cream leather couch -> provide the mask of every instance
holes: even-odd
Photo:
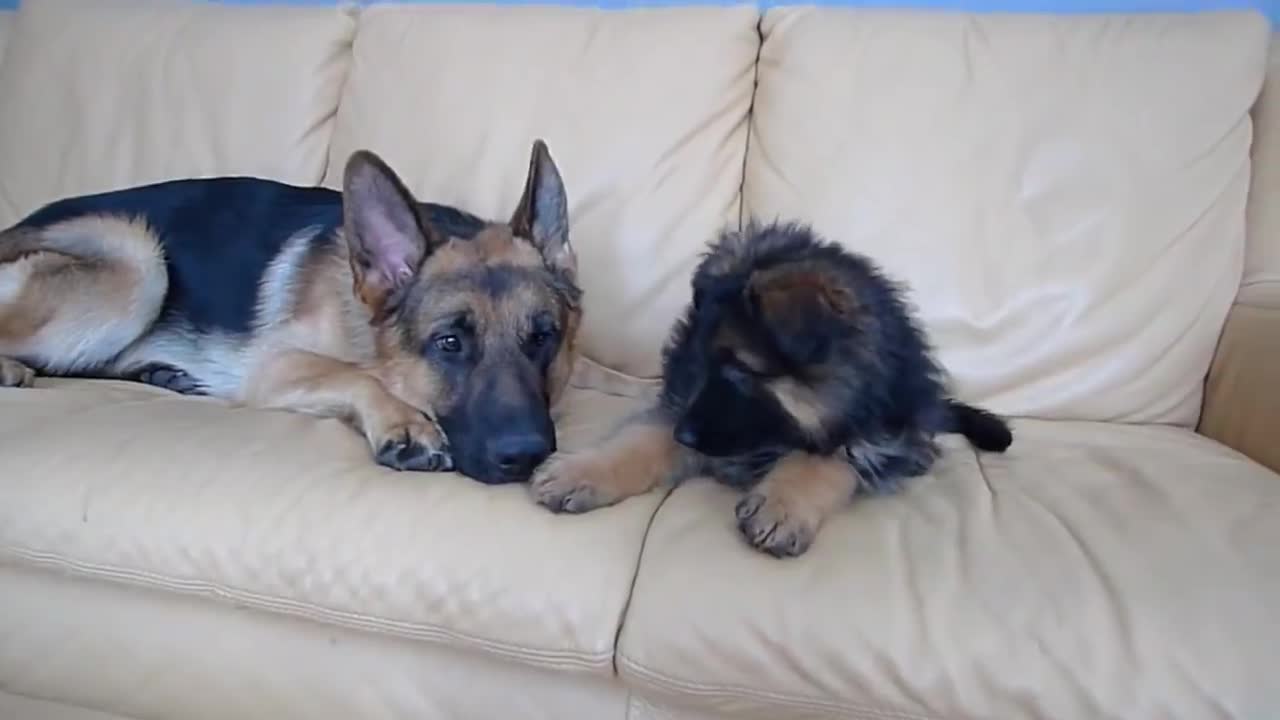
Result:
[[[0,225],[55,197],[178,176],[239,173],[334,186],[343,158],[360,146],[383,152],[422,196],[497,216],[515,203],[531,138],[546,137],[567,181],[587,303],[584,361],[557,418],[569,448],[652,392],[659,348],[705,239],[748,214],[802,218],[903,276],[963,396],[1014,416],[1017,439],[1007,456],[977,456],[951,437],[937,469],[900,496],[860,503],[831,521],[806,557],[782,562],[747,549],[732,526],[733,493],[700,481],[583,516],[556,516],[533,504],[523,486],[488,487],[448,474],[393,473],[373,465],[360,438],[335,422],[240,409],[124,383],[43,380],[38,390],[0,390],[0,717],[18,719],[541,718],[599,720],[840,717],[873,720],[1280,718],[1280,114],[1280,56],[1260,14],[1047,17],[741,7],[602,12],[530,7],[258,8],[133,0],[29,0],[0,24]]]

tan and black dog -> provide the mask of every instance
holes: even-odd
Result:
[[[692,280],[692,301],[665,346],[661,401],[629,418],[590,450],[575,454],[555,454],[534,472],[530,487],[537,501],[557,512],[585,512],[650,490],[660,484],[704,474],[745,491],[735,510],[739,529],[751,546],[778,557],[806,553],[824,520],[860,492],[894,492],[906,479],[927,473],[939,454],[938,433],[959,432],[980,450],[1003,452],[1013,439],[1004,419],[950,397],[942,368],[934,361],[928,339],[909,310],[901,289],[867,258],[820,238],[807,225],[777,222],[724,233],[705,255]]]
[[[557,446],[549,408],[568,382],[581,310],[563,180],[544,142],[533,143],[524,193],[509,222],[490,222],[458,209],[416,201],[390,167],[370,151],[357,151],[346,162],[342,191],[294,186],[251,177],[184,179],[62,200],[38,210],[0,235],[0,386],[30,386],[37,374],[134,380],[180,392],[215,396],[250,407],[282,409],[347,420],[363,433],[378,463],[400,470],[456,470],[485,483],[520,482]]]

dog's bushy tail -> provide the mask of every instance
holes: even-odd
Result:
[[[951,431],[962,434],[978,449],[990,452],[1004,452],[1012,443],[1012,432],[1007,422],[1002,418],[986,410],[954,400],[947,400],[951,418]]]

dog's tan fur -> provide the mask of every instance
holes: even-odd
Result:
[[[656,413],[639,413],[628,418],[611,434],[589,450],[577,454],[558,453],[538,468],[531,479],[532,496],[543,505],[552,501],[567,512],[582,512],[616,503],[633,496],[644,494],[667,482],[675,482],[689,475],[695,468],[692,456],[674,441],[670,424]]]
[[[532,239],[535,183],[548,174],[560,182],[545,145],[538,141],[531,152],[528,179],[521,201],[509,223],[491,223],[470,240],[447,237],[424,225],[426,249],[420,264],[411,257],[389,274],[356,253],[350,216],[329,253],[308,252],[308,230],[290,239],[268,267],[260,287],[253,332],[249,340],[236,342],[211,332],[195,338],[208,360],[194,360],[189,350],[193,338],[184,335],[182,366],[195,365],[212,394],[246,406],[281,409],[344,419],[362,431],[374,453],[389,446],[418,444],[433,452],[446,452],[448,442],[437,423],[438,412],[451,401],[451,389],[406,336],[452,309],[467,308],[482,326],[509,330],[521,322],[534,302],[559,310],[564,337],[548,373],[549,399],[553,404],[565,388],[574,359],[581,311],[575,302],[563,307],[521,291],[499,298],[471,292],[450,299],[450,307],[420,303],[410,308],[408,322],[385,322],[395,303],[415,303],[405,295],[415,284],[470,271],[555,266],[574,272],[577,264],[569,244],[541,247]],[[167,284],[160,241],[142,220],[91,214],[34,231],[17,227],[0,234],[0,386],[31,385],[36,373],[15,358],[35,358],[42,372],[69,374],[106,363],[105,377],[120,376],[145,363],[168,362],[178,343],[151,325],[161,311]],[[406,199],[412,199],[394,175],[374,154],[362,150],[351,157],[344,180],[344,202],[394,183]]]
[[[859,478],[853,467],[842,458],[795,452],[780,459],[764,478],[736,505],[735,512],[743,535],[752,546],[785,555],[800,555],[807,551],[826,519],[849,503],[858,486]]]

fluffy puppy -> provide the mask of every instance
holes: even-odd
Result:
[[[742,232],[724,232],[704,256],[692,280],[693,298],[664,348],[662,392],[657,404],[624,420],[588,452],[554,454],[535,471],[530,484],[535,500],[554,511],[580,513],[695,475],[707,475],[745,492],[736,509],[737,526],[750,545],[774,556],[800,556],[811,546],[824,520],[859,493],[895,492],[905,480],[928,472],[939,454],[937,434],[957,431],[982,451],[1004,452],[1013,440],[1005,420],[951,397],[925,334],[909,311],[901,288],[865,257],[820,238],[806,224],[753,222]]]

